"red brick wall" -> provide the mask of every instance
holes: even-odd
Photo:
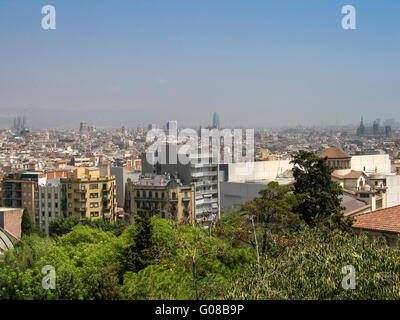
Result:
[[[21,223],[22,219],[23,209],[14,209],[12,210],[8,210],[4,211],[3,216],[4,214],[4,228],[6,231],[10,233],[17,238],[21,238]]]
[[[48,171],[46,174],[47,179],[50,180],[58,178],[65,178],[67,177],[67,173],[71,170],[59,170],[55,171]]]

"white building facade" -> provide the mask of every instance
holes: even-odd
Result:
[[[49,227],[50,221],[54,219],[62,214],[61,207],[61,186],[60,179],[59,178],[52,180],[46,180],[39,183],[39,211],[40,217],[39,222],[40,222],[39,226],[41,230],[47,234],[49,234]]]

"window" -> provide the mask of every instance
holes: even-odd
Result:
[[[81,191],[85,191],[86,189],[85,185],[81,185]]]
[[[99,212],[97,211],[93,212],[90,213],[91,217],[98,217],[99,216]]]
[[[149,198],[152,198],[152,191],[150,191],[149,194]]]
[[[54,198],[57,199],[58,199],[58,194],[54,194]]]
[[[89,188],[92,189],[98,189],[98,184],[90,184]]]
[[[48,198],[51,198],[51,193],[48,193]]]
[[[99,194],[97,193],[90,193],[90,198],[94,199],[92,198],[98,198],[99,196]]]
[[[158,198],[158,192],[155,192],[155,198],[159,199]]]
[[[58,202],[55,202],[55,208],[58,208]]]
[[[52,215],[51,211],[48,212],[48,217],[51,217]]]
[[[72,185],[70,184],[68,184],[68,189],[71,189],[72,187]]]
[[[91,202],[90,204],[90,208],[98,208],[99,207],[99,203],[97,202]]]
[[[68,208],[72,208],[72,203],[70,202],[68,202]]]
[[[72,193],[68,193],[68,199],[71,199],[72,197]]]
[[[139,199],[140,197],[140,192],[138,190],[136,194]]]

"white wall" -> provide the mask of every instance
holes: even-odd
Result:
[[[255,199],[253,197],[259,196],[258,192],[263,189],[267,188],[268,186],[267,184],[257,183],[244,183],[224,182],[220,182],[221,194],[221,206],[224,210],[224,215],[229,214],[232,207],[240,205],[245,203],[246,201]]]
[[[389,207],[393,206],[400,205],[400,175],[394,175],[390,176],[386,176],[387,194],[387,207]]]
[[[246,163],[232,163],[228,165],[228,182],[242,182],[260,180],[272,180],[276,179],[278,175],[289,169],[291,170],[294,166],[290,162],[290,160],[276,160],[272,161],[259,161],[253,162],[253,168],[251,163],[247,163],[247,170],[246,167]]]
[[[390,159],[388,154],[380,154],[378,155],[366,155],[352,156],[351,161],[351,169],[358,171],[374,172],[376,168],[378,173],[391,173],[391,164]],[[365,166],[365,171],[364,169]]]

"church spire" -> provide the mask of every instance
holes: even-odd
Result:
[[[360,125],[357,130],[357,135],[361,136],[362,135],[365,133],[365,128],[363,122],[363,116],[361,116],[361,120]]]

